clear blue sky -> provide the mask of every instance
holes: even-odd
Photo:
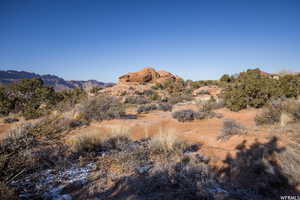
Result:
[[[152,66],[158,69],[164,69],[187,79],[199,80],[204,79],[216,79],[225,73],[234,73],[250,68],[259,67],[266,71],[274,72],[284,68],[300,71],[300,0],[235,0],[206,0],[179,0],[87,0],[0,0],[0,70],[11,69],[22,70],[45,74],[49,73],[58,75],[68,79],[95,79],[103,81],[115,81],[118,76],[130,71],[135,71],[146,66]]]

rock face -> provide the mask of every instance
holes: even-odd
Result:
[[[148,67],[145,68],[137,72],[134,72],[128,73],[118,78],[120,84],[121,83],[149,83],[162,82],[169,79],[176,79],[178,78],[174,75],[168,72],[162,70],[158,71],[155,70],[155,69]]]

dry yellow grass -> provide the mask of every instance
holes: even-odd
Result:
[[[188,145],[185,141],[181,139],[175,134],[175,130],[171,129],[165,129],[167,130],[160,129],[159,132],[159,134],[153,137],[150,142],[150,148],[155,152],[170,152],[179,153],[183,151]]]

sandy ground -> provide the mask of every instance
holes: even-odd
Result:
[[[255,109],[248,109],[237,112],[232,112],[227,109],[223,108],[215,111],[215,112],[224,114],[224,118],[214,118],[181,123],[171,117],[171,112],[156,111],[146,114],[139,115],[137,119],[122,119],[99,122],[94,122],[87,126],[78,128],[70,132],[64,139],[67,141],[69,137],[79,136],[83,134],[93,133],[105,135],[116,132],[123,132],[130,135],[135,140],[147,137],[151,137],[158,134],[174,134],[190,143],[203,145],[199,151],[210,156],[211,160],[211,164],[220,165],[229,153],[234,158],[236,151],[236,147],[244,141],[246,141],[246,146],[253,144],[255,141],[264,142],[269,141],[270,133],[257,128],[254,121],[255,116],[259,110]],[[217,139],[222,129],[224,119],[233,119],[245,126],[248,131],[247,135],[241,136],[234,136],[227,140],[221,141]],[[14,125],[0,123],[0,139],[3,139],[7,133],[7,130]],[[183,109],[196,109],[196,105],[179,105],[174,108],[174,110]]]
[[[146,137],[151,137],[158,134],[175,134],[179,137],[182,138],[190,143],[203,145],[199,151],[210,156],[212,164],[221,165],[228,154],[234,157],[236,152],[236,146],[240,144],[245,140],[246,142],[246,146],[250,145],[257,141],[262,142],[269,141],[269,133],[258,129],[255,125],[254,119],[258,111],[257,109],[249,109],[238,112],[232,112],[225,108],[214,111],[224,115],[222,119],[215,118],[181,123],[171,117],[171,112],[154,111],[148,114],[143,114],[138,116],[138,119],[118,120],[114,120],[92,123],[86,127],[82,127],[71,132],[68,137],[78,136],[82,134],[93,133],[105,135],[112,132],[124,132],[129,134],[134,139],[138,139]],[[224,119],[233,119],[245,126],[249,132],[244,136],[234,136],[224,142],[217,139],[222,129]],[[187,107],[193,109],[192,105]]]

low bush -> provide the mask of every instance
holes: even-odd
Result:
[[[261,113],[257,114],[255,118],[255,121],[257,125],[270,124],[274,124],[279,122],[280,120],[281,113],[282,111],[282,107],[280,101],[273,101],[269,103],[268,103],[263,109]]]
[[[139,107],[138,106],[137,113],[148,113],[150,111],[156,110],[167,111],[171,111],[172,109],[172,105],[167,103],[160,103],[157,105],[153,104],[147,105],[143,105]]]
[[[218,139],[222,140],[229,139],[231,136],[236,135],[242,135],[247,134],[247,132],[246,128],[242,125],[238,123],[234,120],[229,119],[225,119],[223,123],[223,128],[221,133]]]
[[[294,100],[288,100],[282,101],[278,100],[276,101],[272,101],[267,104],[263,109],[261,113],[257,114],[255,118],[255,121],[257,125],[269,124],[273,124],[281,122],[283,126],[290,122],[294,122],[300,120],[300,104],[298,101]]]
[[[193,100],[193,97],[190,95],[179,95],[181,94],[173,95],[175,94],[171,95],[172,96],[168,97],[167,102],[174,105],[175,104],[182,102],[189,101]]]
[[[62,133],[66,131],[68,131],[72,128],[77,127],[73,125],[77,124],[75,123],[80,123],[80,121],[70,118],[62,116],[57,116],[53,117],[49,117],[41,118],[39,121],[35,122],[33,127],[32,127],[30,131],[32,135],[39,137],[43,137],[52,138],[56,137],[57,135]]]
[[[176,119],[180,122],[190,121],[203,119],[214,118],[214,117],[221,118],[223,117],[223,115],[219,113],[211,112],[204,112],[200,111],[196,112],[192,110],[188,109],[187,110],[183,110],[175,111],[176,112],[172,113],[172,117]]]
[[[191,121],[197,119],[202,116],[199,116],[199,113],[196,112],[192,110],[181,110],[177,111],[176,110],[173,114],[172,112],[172,117],[176,119],[180,122]]]
[[[149,101],[146,97],[142,96],[128,96],[126,97],[125,98],[124,103],[131,104],[139,104],[137,105],[145,104],[149,103]]]
[[[159,103],[157,107],[158,110],[167,111],[172,111],[172,107],[173,107],[171,104],[167,103]]]
[[[37,143],[36,138],[31,134],[31,130],[33,126],[30,122],[25,124],[22,124],[10,130],[7,137],[0,141],[0,181],[10,181],[13,176],[34,166],[32,158],[31,150]]]
[[[148,112],[153,110],[157,110],[157,106],[154,104],[149,104],[151,105],[147,105],[139,106],[137,110],[137,113],[148,113]]]
[[[216,100],[214,97],[211,97],[210,100],[204,102],[200,102],[198,106],[199,107],[199,111],[202,112],[210,112],[215,109],[223,108],[224,106],[224,101],[221,99]]]
[[[8,136],[0,143],[0,152],[2,153],[6,153],[8,154],[13,152],[17,152],[24,149],[29,148],[36,144],[36,140],[33,134],[32,135],[32,130],[34,127],[34,125],[30,123],[26,123],[17,126],[12,129],[8,132]]]
[[[123,105],[116,98],[105,96],[97,96],[97,97],[89,99],[88,101],[84,102],[78,107],[80,115],[84,120],[90,121],[93,120],[109,120],[113,119],[120,118],[124,115],[125,115],[125,109]]]

